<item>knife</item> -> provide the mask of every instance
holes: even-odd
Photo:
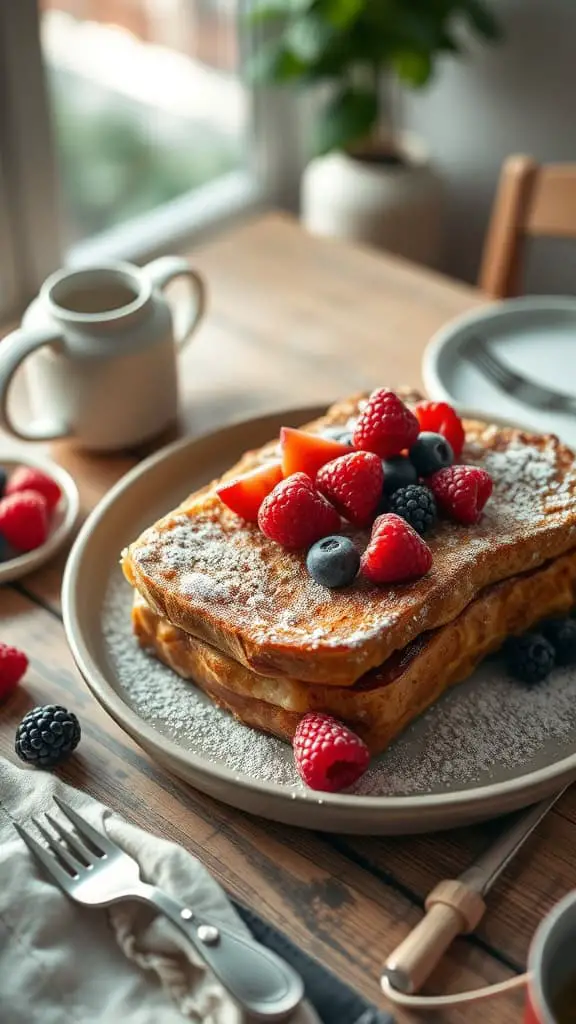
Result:
[[[441,882],[434,888],[425,901],[426,915],[386,960],[382,975],[395,990],[410,994],[419,991],[454,939],[459,935],[471,932],[477,927],[486,909],[484,898],[527,839],[566,789],[565,786],[561,791],[533,806],[512,816],[497,837],[469,868],[459,875],[457,879]]]

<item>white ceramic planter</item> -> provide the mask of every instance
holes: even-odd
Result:
[[[302,223],[314,234],[344,238],[374,245],[418,262],[433,266],[437,265],[440,256],[442,219],[442,191],[440,179],[431,165],[425,148],[412,137],[405,136],[401,141],[407,164],[395,166],[361,161],[345,153],[337,152],[313,160],[304,171],[301,189]]]

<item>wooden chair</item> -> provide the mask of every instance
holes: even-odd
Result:
[[[501,173],[484,247],[478,285],[493,298],[504,298],[517,295],[521,288],[523,260],[526,238],[540,236],[576,239],[576,164],[552,164],[540,166],[531,157],[516,155],[507,159]]]

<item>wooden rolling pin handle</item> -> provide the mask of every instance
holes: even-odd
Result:
[[[459,881],[443,881],[433,889],[425,901],[426,915],[388,958],[384,967],[384,975],[393,987],[404,993],[415,993],[420,989],[452,942],[458,935],[470,932],[476,928],[486,909],[484,901],[480,895]]]

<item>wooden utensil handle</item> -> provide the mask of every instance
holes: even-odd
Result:
[[[452,942],[457,936],[474,930],[485,912],[485,903],[480,895],[459,881],[444,881],[434,888],[426,900],[426,915],[387,959],[383,972],[394,988],[406,993],[413,993],[419,990]]]

